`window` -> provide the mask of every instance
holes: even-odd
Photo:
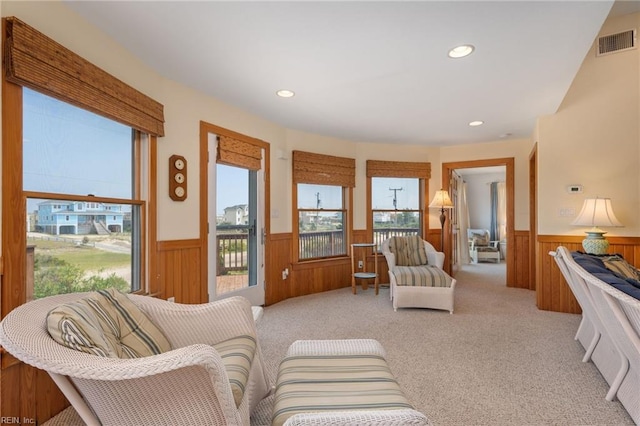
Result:
[[[135,133],[129,127],[25,88],[23,92],[23,188],[26,201],[26,213],[29,225],[26,234],[27,245],[33,249],[34,263],[33,271],[27,271],[28,275],[33,274],[33,288],[26,291],[35,298],[61,293],[92,290],[110,287],[115,287],[123,291],[135,291],[141,289],[140,262],[141,254],[140,233],[141,209],[142,201],[137,198],[134,189],[136,166],[133,148],[141,143],[131,136]]]
[[[425,212],[428,192],[428,181],[430,177],[430,163],[414,162],[403,162],[367,160],[367,194],[369,202],[368,209],[367,228],[375,243],[379,245],[386,239],[392,236],[418,235],[425,239],[428,226],[428,216]]]
[[[79,279],[71,282],[108,280],[111,270],[103,270],[96,274],[85,274],[87,262],[92,262],[91,256],[82,257],[76,266],[84,268],[79,272],[70,268],[55,268],[60,256],[53,256],[35,266],[35,252],[44,250],[47,243],[27,241],[27,233],[36,231],[40,218],[59,233],[56,237],[73,236],[74,240],[67,251],[77,253],[76,248],[85,245],[85,238],[78,242],[72,232],[90,221],[98,228],[106,228],[112,237],[128,233],[130,241],[119,241],[110,245],[110,257],[128,256],[126,267],[132,277],[124,278],[132,291],[142,286],[152,294],[160,292],[156,271],[157,259],[155,252],[145,253],[145,246],[155,247],[156,239],[155,232],[143,233],[146,229],[155,229],[156,206],[151,184],[155,178],[154,160],[158,136],[164,135],[164,116],[163,105],[109,74],[15,17],[5,17],[3,21],[3,82],[2,111],[3,117],[2,172],[2,237],[3,261],[2,316],[34,296],[34,282],[35,269],[44,265],[52,275],[71,269]],[[106,220],[105,206],[115,207],[118,217],[122,212],[122,224]],[[121,193],[118,188],[124,180],[127,188]],[[82,290],[70,284],[68,291]],[[36,213],[39,203],[44,203],[40,212]],[[116,164],[114,170],[103,166],[108,165]],[[90,249],[83,253],[96,253]],[[143,280],[146,275],[154,279]]]
[[[374,177],[371,181],[371,197],[372,201],[371,210],[374,241],[378,244],[391,236],[422,235],[421,224],[422,211],[420,207],[421,203],[420,188],[420,180],[416,178],[396,178]]]
[[[297,189],[298,209],[299,259],[303,260],[307,259],[346,255],[345,220],[346,215],[343,188],[339,186],[328,185],[298,184]]]
[[[293,151],[293,181],[294,185],[293,202],[294,215],[298,223],[294,226],[297,260],[307,260],[347,255],[348,237],[351,226],[349,212],[351,200],[351,190],[355,185],[355,159],[298,151]]]

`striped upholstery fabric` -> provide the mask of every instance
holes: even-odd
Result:
[[[236,406],[239,407],[243,397],[248,380],[257,345],[255,337],[243,335],[213,345],[220,355],[226,370],[229,380]]]
[[[425,249],[423,240],[417,235],[400,237],[399,236],[391,237],[389,243],[389,249],[395,255],[396,265],[403,266],[416,266],[429,264]]]
[[[452,278],[441,269],[434,266],[425,265],[421,267],[397,266],[391,271],[395,278],[398,286],[411,286],[434,287],[451,287]]]
[[[404,395],[384,359],[377,355],[310,355],[288,357],[280,364],[276,387],[272,426],[281,426],[292,416],[298,413],[355,410],[384,410],[413,408]]]
[[[164,335],[149,319],[126,295],[115,289],[99,291],[89,297],[70,303],[59,306],[51,310],[47,317],[47,325],[50,336],[59,343],[76,350],[96,355],[115,358],[137,358],[162,353],[171,349],[171,345]]]
[[[626,261],[622,256],[618,255],[610,255],[602,257],[602,260],[606,268],[613,272],[617,276],[623,279],[630,278],[636,280],[640,280],[640,271]]]

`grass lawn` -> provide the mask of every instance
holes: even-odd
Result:
[[[88,246],[78,245],[68,242],[37,240],[28,239],[28,244],[35,244],[36,248],[35,253],[52,256],[61,259],[86,271],[114,268],[131,265],[131,255],[124,253],[116,253],[98,249]]]

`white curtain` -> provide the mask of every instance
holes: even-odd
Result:
[[[459,253],[459,261],[461,265],[471,263],[468,240],[469,216],[469,212],[466,193],[467,193],[467,184],[463,181],[461,177],[458,177],[459,181],[458,183],[457,200],[457,208],[459,229],[457,234]]]

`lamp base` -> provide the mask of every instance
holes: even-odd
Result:
[[[586,253],[600,255],[607,254],[609,246],[609,242],[605,239],[603,235],[606,232],[587,232],[587,237],[582,241],[582,245]]]

